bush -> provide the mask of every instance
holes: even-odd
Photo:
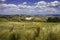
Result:
[[[56,17],[52,18],[53,17],[49,17],[47,20],[47,22],[60,22],[60,18]]]

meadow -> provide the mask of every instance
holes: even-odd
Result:
[[[53,23],[41,22],[0,22],[0,40],[60,40],[60,23],[55,23],[51,22]]]

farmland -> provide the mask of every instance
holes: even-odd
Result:
[[[0,22],[0,40],[60,40],[59,36],[60,38],[60,23],[55,23],[51,22],[53,23],[41,22]]]

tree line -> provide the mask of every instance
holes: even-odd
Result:
[[[58,17],[48,17],[47,22],[60,22],[60,18]]]

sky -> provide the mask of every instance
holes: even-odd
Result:
[[[0,14],[9,14],[7,15],[14,14],[25,14],[29,15],[34,14],[60,14],[60,0],[0,0]]]

